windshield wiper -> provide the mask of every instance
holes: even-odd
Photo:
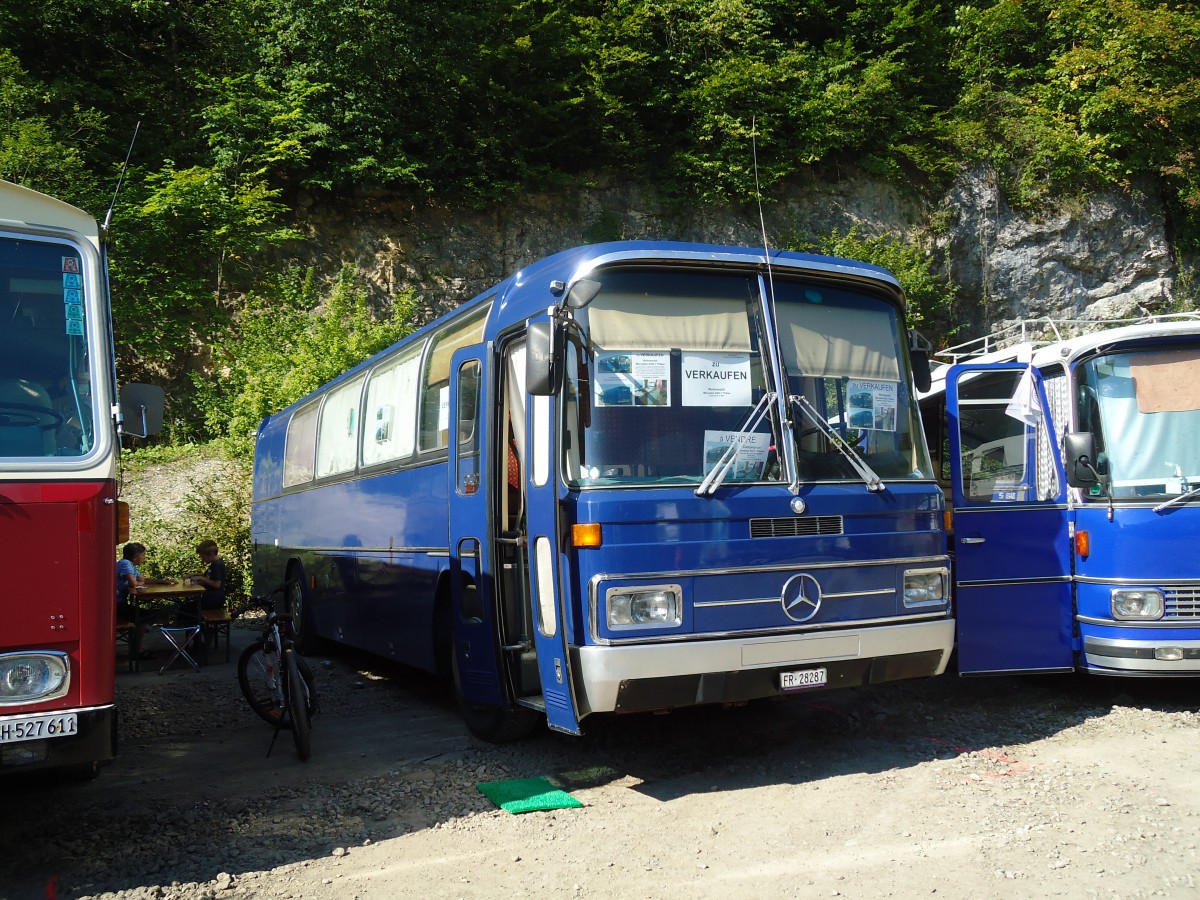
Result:
[[[1154,507],[1153,511],[1157,513],[1175,505],[1185,503],[1199,495],[1200,495],[1200,485],[1186,490],[1182,493]]]
[[[741,441],[733,440],[727,447],[720,458],[694,491],[696,496],[711,495],[722,482],[734,464],[742,445]],[[740,435],[751,433],[763,419],[776,395],[772,392],[766,392],[752,410],[744,423],[735,434]]]
[[[820,415],[811,402],[801,395],[790,395],[790,401],[805,414],[847,460],[855,471],[864,481],[868,490],[874,492],[885,490],[885,486],[880,478],[870,467],[858,452]]]

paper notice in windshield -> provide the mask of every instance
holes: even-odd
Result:
[[[711,353],[687,352],[682,355],[682,406],[751,406],[751,378],[749,353]]]
[[[595,399],[597,406],[668,406],[670,402],[670,352],[625,352],[603,351],[596,355]]]
[[[736,446],[736,455],[723,480],[727,482],[760,480],[764,471],[770,447],[771,435],[764,433],[748,433],[706,430],[704,434],[704,457],[703,468],[706,475],[724,456],[731,446]]]
[[[852,379],[847,382],[847,426],[854,429],[896,431],[898,382],[872,380]]]

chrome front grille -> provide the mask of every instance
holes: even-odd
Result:
[[[1200,619],[1200,587],[1186,586],[1188,587],[1164,588],[1164,618]]]
[[[756,518],[750,520],[750,533],[752,538],[773,537],[787,537],[843,534],[843,516],[809,516],[800,517]]]

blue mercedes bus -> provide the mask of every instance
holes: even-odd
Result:
[[[1126,323],[1018,322],[1006,333],[943,352],[959,361],[936,370],[920,404],[928,439],[951,505],[958,668],[964,674],[1073,671],[1130,676],[1200,675],[1200,315],[1156,316]]]
[[[577,734],[588,715],[720,704],[940,674],[953,648],[942,499],[918,422],[913,360],[928,380],[928,359],[909,347],[902,290],[891,273],[860,262],[785,252],[668,242],[623,242],[580,247],[537,261],[262,423],[257,436],[252,521],[254,582],[260,591],[286,581],[302,649],[323,638],[451,677],[469,730],[491,741],[516,739],[544,720],[554,730]]]

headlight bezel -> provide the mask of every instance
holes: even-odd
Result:
[[[1159,621],[1165,616],[1165,596],[1161,589],[1140,587],[1138,588],[1115,588],[1111,590],[1109,607],[1113,618],[1119,621]],[[1151,603],[1140,611],[1132,609],[1131,604],[1150,599]]]
[[[904,570],[901,582],[901,594],[904,607],[908,609],[935,607],[947,607],[949,600],[949,571],[947,567],[929,567]],[[920,581],[925,582],[924,586],[909,587],[910,579],[915,582]]]
[[[605,593],[605,613],[604,620],[608,629],[613,632],[640,631],[681,627],[683,619],[683,592],[680,584],[647,585],[611,587]],[[646,618],[647,613],[655,614],[653,618]]]
[[[71,669],[69,653],[55,650],[25,650],[0,654],[0,707],[10,707],[25,706],[59,698],[69,693],[71,681]],[[32,685],[21,693],[9,686],[20,679]],[[15,670],[24,666],[31,670],[19,675]],[[41,668],[40,674],[32,670]]]

